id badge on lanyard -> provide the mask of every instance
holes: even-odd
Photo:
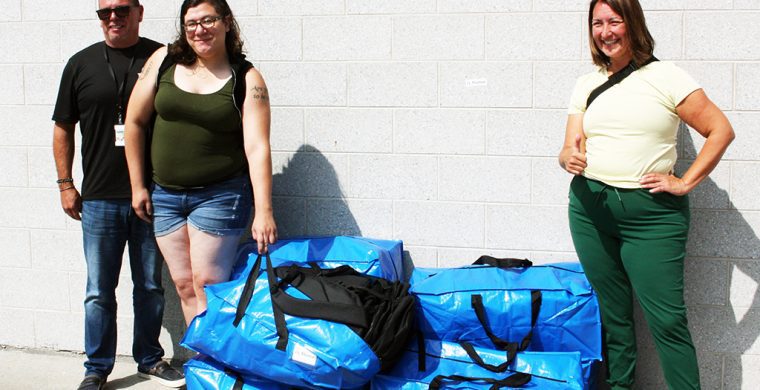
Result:
[[[104,44],[103,50],[104,56],[109,68],[110,73],[116,85],[117,91],[117,97],[118,101],[116,107],[116,120],[114,126],[114,146],[119,147],[125,147],[124,106],[126,83],[135,61],[135,55],[133,54],[128,68],[120,85],[117,80],[115,72],[108,56],[108,54]]]

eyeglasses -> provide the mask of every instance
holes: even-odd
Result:
[[[111,13],[115,13],[116,17],[120,18],[124,18],[128,16],[131,10],[132,6],[130,5],[123,6],[119,6],[114,8],[104,8],[96,10],[96,14],[100,20],[105,20],[110,19]]]
[[[205,29],[209,29],[213,27],[217,21],[224,18],[220,16],[212,17],[208,16],[198,21],[193,20],[185,22],[184,27],[186,31],[195,31],[199,24]]]

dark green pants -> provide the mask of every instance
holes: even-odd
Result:
[[[571,183],[569,197],[569,217],[571,234],[577,254],[588,278],[598,295],[608,359],[609,384],[615,389],[628,389],[633,385],[636,356],[633,310],[633,294],[638,299],[653,337],[668,386],[672,390],[700,389],[696,354],[687,325],[686,308],[683,297],[683,270],[690,215],[687,196],[679,197],[668,193],[652,194],[643,189],[622,189],[609,186],[577,175]]]

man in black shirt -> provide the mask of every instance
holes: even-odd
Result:
[[[124,152],[123,131],[128,99],[140,71],[149,56],[162,45],[139,36],[139,25],[143,16],[143,9],[138,0],[99,0],[97,13],[105,39],[82,50],[70,58],[63,72],[53,117],[54,123],[53,150],[57,169],[61,203],[65,213],[82,224],[84,251],[87,267],[87,282],[85,302],[85,351],[87,355],[85,377],[79,386],[80,390],[101,389],[114,366],[116,349],[116,303],[115,293],[125,247],[129,243],[129,256],[133,282],[134,334],[132,353],[138,364],[138,375],[156,380],[169,387],[181,387],[185,382],[183,375],[163,360],[164,351],[158,341],[162,323],[164,300],[161,282],[162,258],[155,242],[152,227],[137,217],[132,210],[130,185]],[[78,121],[81,130],[83,178],[81,196],[72,178],[72,165],[75,147],[75,126]]]

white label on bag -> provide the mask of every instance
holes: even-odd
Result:
[[[314,353],[310,351],[300,344],[294,343],[294,346],[291,358],[292,360],[312,367],[316,366],[317,357]]]

